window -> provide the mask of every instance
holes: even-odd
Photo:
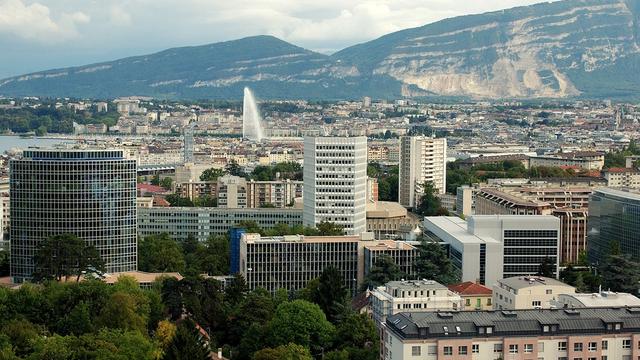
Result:
[[[567,342],[565,341],[560,341],[562,342],[558,342],[558,351],[566,351],[567,349]]]
[[[574,343],[574,351],[579,352],[583,351],[583,344],[581,343]]]
[[[458,354],[461,355],[467,355],[467,346],[459,346],[458,349]]]
[[[421,347],[419,346],[412,346],[412,356],[420,356],[421,354]]]
[[[630,349],[631,347],[631,340],[629,339],[627,339],[622,341],[622,348],[625,349]]]
[[[447,356],[449,356],[453,355],[453,347],[451,346],[445,346],[443,350],[443,354]]]
[[[601,360],[608,360],[608,357],[606,355],[602,355],[604,356],[601,356]]]
[[[472,353],[477,353],[475,354],[479,353],[479,344],[473,344],[472,347]]]
[[[551,293],[552,295],[552,290],[551,289],[547,289],[546,292],[546,294],[550,295]]]
[[[487,301],[487,306],[491,306],[492,304],[492,302],[491,298],[488,298]]]
[[[597,349],[597,343],[595,342],[589,342],[588,346],[588,350],[591,351],[596,351]]]
[[[509,347],[509,353],[514,354],[514,353],[518,353],[518,344],[510,344]]]
[[[541,301],[532,301],[532,306],[535,307],[541,307]]]
[[[527,353],[532,353],[533,351],[533,344],[524,344],[524,352]]]
[[[437,355],[437,346],[433,345],[429,345],[427,349],[427,354],[430,355]]]
[[[540,352],[544,352],[544,344],[543,342],[539,342],[538,345],[538,350],[539,354]]]
[[[466,306],[470,306],[471,304],[471,299],[467,298],[465,304]]]
[[[607,350],[608,348],[608,342],[607,340],[603,340],[601,345],[602,349],[603,350]]]
[[[503,344],[499,343],[500,344],[494,344],[494,353],[501,353],[503,350]]]

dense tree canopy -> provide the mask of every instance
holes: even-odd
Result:
[[[41,243],[34,258],[35,268],[33,276],[36,281],[47,279],[52,279],[60,282],[63,278],[74,277],[77,282],[83,274],[96,273],[100,273],[104,271],[105,265],[96,248],[92,245],[87,245],[85,241],[72,234],[62,234],[52,236]]]
[[[418,253],[415,264],[415,268],[419,278],[434,280],[442,284],[446,285],[458,282],[460,279],[460,275],[451,262],[445,251],[441,245],[433,241],[423,238],[418,246]]]

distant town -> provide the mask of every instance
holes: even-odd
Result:
[[[246,88],[244,102],[179,102],[133,97],[96,101],[70,99],[0,98],[0,137],[4,151],[0,163],[1,294],[18,305],[27,290],[51,297],[59,283],[89,291],[89,284],[98,284],[114,305],[72,305],[73,318],[58,314],[39,317],[16,305],[11,327],[43,326],[67,342],[80,325],[140,331],[127,341],[141,341],[150,358],[157,349],[165,358],[189,352],[215,359],[419,359],[461,358],[630,359],[635,353],[640,312],[640,237],[640,127],[638,106],[608,101],[452,102],[388,101],[369,98],[338,102],[260,101]],[[9,334],[12,354],[45,357],[52,340],[39,339],[20,347]],[[45,147],[36,142],[54,141]]]

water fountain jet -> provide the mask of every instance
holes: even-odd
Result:
[[[263,124],[254,95],[248,87],[244,87],[243,114],[243,138],[253,141],[260,142],[264,137],[264,131]]]

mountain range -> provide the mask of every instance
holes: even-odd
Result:
[[[108,98],[136,95],[167,99],[236,99],[242,97],[244,86],[249,86],[262,98],[350,99],[367,95],[378,98],[441,96],[466,97],[477,99],[587,98],[640,99],[640,45],[639,36],[640,0],[565,0],[476,15],[462,16],[392,33],[371,41],[344,49],[332,55],[325,55],[296,46],[271,36],[258,36],[200,46],[174,48],[156,53],[83,66],[43,71],[0,80],[0,95],[95,98]]]

